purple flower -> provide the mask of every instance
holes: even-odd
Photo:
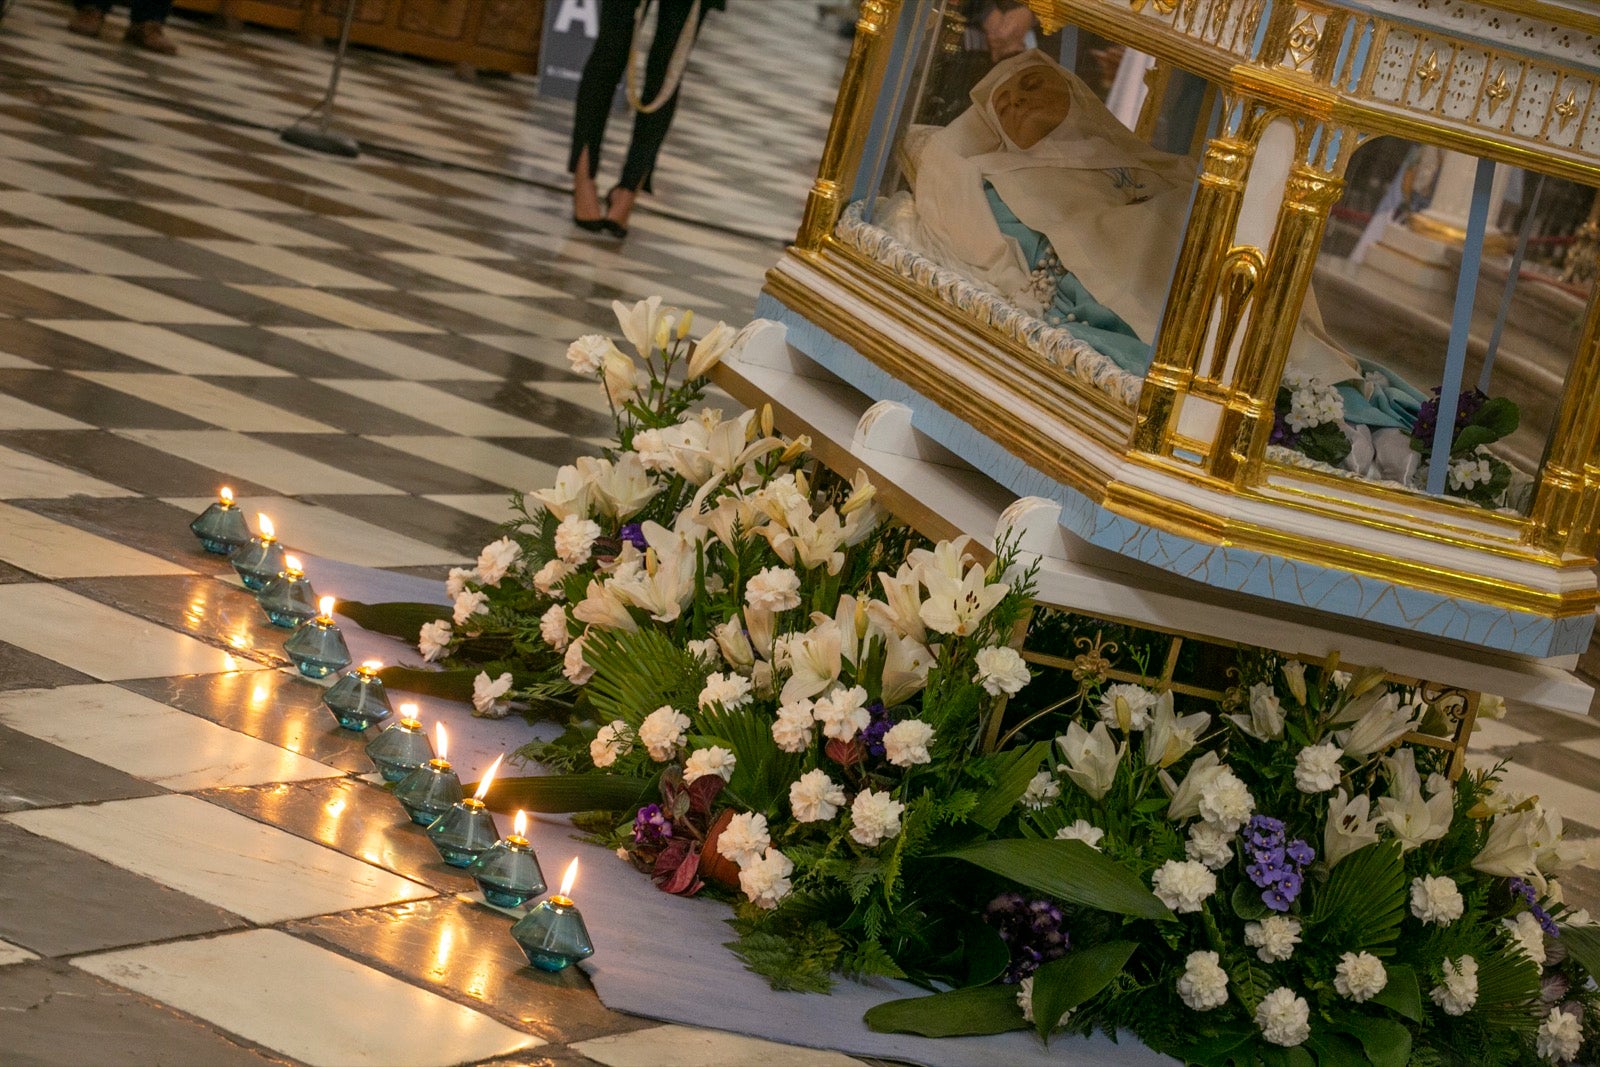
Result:
[[[1315,858],[1315,852],[1305,841],[1297,839],[1289,843],[1285,851],[1288,858],[1294,862],[1297,866],[1302,867],[1309,865]]]
[[[1514,894],[1522,897],[1544,933],[1553,938],[1560,938],[1560,930],[1548,912],[1539,905],[1536,890],[1528,883],[1520,879],[1513,878],[1508,881],[1509,887]]]
[[[879,759],[884,759],[886,752],[882,737],[894,726],[893,718],[880,700],[867,706],[872,719],[860,734],[870,756]]]
[[[636,816],[633,831],[635,842],[647,846],[663,846],[672,838],[673,830],[672,824],[658,804],[649,804],[640,809]]]
[[[619,539],[624,542],[631,542],[639,551],[644,551],[649,547],[642,530],[642,525],[637,523],[623,524],[619,532]]]
[[[1290,908],[1293,898],[1287,895],[1277,888],[1266,890],[1262,895],[1262,899],[1268,908],[1276,912],[1287,912]]]
[[[985,908],[985,920],[996,929],[1001,939],[1010,948],[1011,960],[1002,977],[1004,983],[1016,983],[1032,974],[1041,964],[1065,955],[1069,944],[1062,911],[1058,905],[1046,899],[1029,899],[1016,892],[1008,892],[995,897]]]

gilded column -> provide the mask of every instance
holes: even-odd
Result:
[[[1539,483],[1531,511],[1532,533],[1541,545],[1553,551],[1590,555],[1596,549],[1596,526],[1600,519],[1600,406],[1594,402],[1600,391],[1600,301],[1592,299],[1583,334],[1554,426],[1548,456],[1539,476]]]
[[[869,111],[881,61],[885,31],[902,0],[863,0],[850,53],[815,182],[809,193],[796,242],[804,250],[818,250],[837,222],[856,159],[869,124]]]
[[[1329,212],[1342,194],[1343,180],[1302,163],[1290,172],[1261,283],[1258,288],[1226,405],[1222,412],[1212,454],[1212,475],[1241,485],[1256,477],[1269,435],[1278,386],[1311,279]]]
[[[1187,393],[1197,368],[1225,255],[1237,222],[1254,146],[1246,140],[1221,136],[1207,143],[1193,206],[1161,324],[1157,344],[1141,395],[1133,445],[1137,451],[1163,453],[1177,417],[1178,397]]]

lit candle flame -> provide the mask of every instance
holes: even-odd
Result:
[[[293,576],[298,576],[303,575],[303,568],[300,559],[292,555],[285,555],[285,572]]]
[[[319,599],[319,606],[320,616],[325,619],[331,619],[335,602],[334,596],[324,596]]]
[[[220,489],[219,496],[220,503],[225,507],[229,507],[233,505],[234,501],[233,491],[229,487],[225,486]]]
[[[503,758],[501,753],[493,762],[485,773],[475,793],[475,800],[483,801]]]
[[[418,705],[414,703],[402,703],[399,710],[401,720],[416,723],[418,719]]]
[[[384,666],[381,660],[370,660],[362,662],[361,667],[375,673],[381,670]]]
[[[440,722],[436,724],[436,746],[437,758],[442,761],[447,760],[447,734],[443,723]]]
[[[514,823],[514,834],[519,837],[526,837],[527,820],[526,811],[519,809],[516,813]]]
[[[570,898],[570,893],[575,882],[578,866],[578,858],[574,857],[564,873],[558,895],[564,898]]]
[[[258,527],[260,531],[260,538],[264,541],[269,541],[275,539],[275,528],[273,524],[266,514],[258,512]]]

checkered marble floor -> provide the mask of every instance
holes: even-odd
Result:
[[[594,389],[567,372],[562,352],[576,334],[613,328],[610,301],[659,293],[706,316],[743,322],[784,237],[793,232],[821,144],[845,47],[808,0],[741,0],[708,24],[656,182],[625,245],[572,230],[562,189],[569,105],[539,99],[526,78],[464,82],[432,64],[356,49],[343,82],[337,121],[369,148],[355,163],[286,147],[275,134],[321,97],[330,54],[281,34],[173,19],[177,58],[150,57],[119,44],[120,13],[101,42],[68,37],[64,3],[19,0],[0,25],[0,872],[0,1063],[228,1064],[835,1064],[843,1059],[619,1015],[601,1006],[579,973],[548,976],[526,969],[501,916],[456,899],[471,883],[446,866],[369,780],[360,739],[333,730],[314,687],[285,672],[279,640],[218,560],[198,553],[185,525],[224,481],[278,520],[290,543],[318,556],[436,578],[491,538],[511,489],[531,489],[604,436],[608,423]],[[1600,731],[1587,721],[1517,711],[1484,727],[1480,757],[1515,756],[1514,784],[1543,795],[1581,827],[1600,830]],[[1598,882],[1586,871],[1570,883],[1594,907]],[[613,173],[626,131],[616,122],[606,149]]]

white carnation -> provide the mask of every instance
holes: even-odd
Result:
[[[718,853],[741,867],[758,860],[771,843],[767,821],[764,815],[757,813],[738,813],[733,816],[718,838],[717,845]]]
[[[934,732],[930,725],[918,719],[909,719],[893,725],[884,735],[882,740],[886,759],[895,766],[905,767],[932,762],[929,748]]]
[[[1456,883],[1448,877],[1423,876],[1412,879],[1410,896],[1410,910],[1415,917],[1428,924],[1445,925],[1461,917],[1464,910],[1464,901]]]
[[[1047,769],[1039,772],[1031,778],[1018,802],[1029,810],[1040,811],[1060,796],[1061,790],[1059,784]]]
[[[1131,684],[1117,684],[1109,687],[1102,693],[1098,709],[1100,717],[1108,726],[1128,732],[1142,731],[1150,722],[1150,712],[1160,698],[1158,694],[1139,686]]]
[[[536,589],[541,593],[556,599],[561,599],[563,595],[561,583],[576,570],[574,566],[560,559],[553,559],[548,562],[534,575],[533,582]]]
[[[889,793],[865,790],[856,796],[851,808],[852,827],[849,835],[858,843],[868,847],[876,846],[881,842],[898,834],[900,830],[900,818],[905,806],[894,800]]]
[[[521,547],[508,537],[503,537],[483,548],[478,559],[476,569],[482,583],[492,586],[496,586],[522,556]]]
[[[871,722],[871,714],[866,705],[868,692],[860,686],[846,687],[840,686],[816,701],[813,707],[814,719],[823,725],[824,736],[848,742]]]
[[[1341,957],[1335,973],[1335,989],[1340,995],[1358,1003],[1365,1002],[1383,990],[1387,985],[1388,977],[1383,962],[1369,952],[1346,952]]]
[[[1291,1047],[1301,1045],[1310,1035],[1308,1002],[1286,987],[1278,987],[1261,1000],[1255,1014],[1255,1020],[1267,1041],[1280,1046]]]
[[[451,623],[443,619],[422,625],[420,629],[418,647],[420,653],[425,661],[432,662],[448,649],[452,634]]]
[[[1219,953],[1212,951],[1195,951],[1187,957],[1184,974],[1177,981],[1176,988],[1185,1005],[1196,1011],[1209,1011],[1221,1006],[1227,1001],[1228,976],[1219,964]]]
[[[467,582],[479,580],[479,575],[475,569],[455,567],[450,569],[445,585],[446,594],[452,601],[465,590]]]
[[[1536,1036],[1536,1052],[1543,1059],[1558,1063],[1573,1060],[1578,1054],[1582,1041],[1582,1027],[1578,1016],[1556,1007],[1552,1009],[1540,1026]]]
[[[585,638],[581,636],[570,642],[565,651],[563,667],[563,675],[574,685],[585,685],[594,674],[593,668],[588,665],[584,657]]]
[[[1543,929],[1535,916],[1529,911],[1522,911],[1512,918],[1502,919],[1502,923],[1513,940],[1534,963],[1541,966],[1546,962],[1547,955]]]
[[[1220,870],[1231,862],[1234,854],[1232,847],[1235,834],[1216,824],[1202,821],[1192,825],[1185,846],[1186,856],[1190,859],[1200,862],[1213,871]]]
[[[1002,646],[992,646],[979,649],[975,657],[977,673],[973,680],[982,686],[987,693],[996,696],[1001,694],[1012,695],[1020,691],[1031,679],[1031,674],[1025,661],[1015,649]]]
[[[1217,770],[1202,789],[1198,803],[1198,813],[1203,820],[1217,824],[1229,832],[1237,832],[1254,813],[1254,800],[1244,783],[1225,765]]]
[[[815,720],[813,711],[814,705],[810,700],[802,700],[795,703],[785,704],[780,707],[771,728],[774,739],[780,749],[786,752],[797,753],[805,751],[813,741]]]
[[[751,699],[751,686],[749,680],[736,673],[730,672],[726,674],[713,673],[708,676],[697,700],[698,708],[705,709],[719,704],[725,710],[733,710],[748,704]]]
[[[689,654],[704,663],[712,664],[721,662],[722,657],[718,644],[714,638],[688,640],[685,647]]]
[[[601,534],[601,529],[596,522],[570,514],[558,524],[554,536],[554,549],[561,560],[573,565],[580,565],[589,560],[594,542]]]
[[[475,614],[488,614],[488,595],[480,591],[465,590],[454,600],[453,615],[455,625],[460,626],[467,623]]]
[[[1191,861],[1168,860],[1153,874],[1153,891],[1163,904],[1177,913],[1192,913],[1200,911],[1205,900],[1217,891],[1216,875],[1202,863]]]
[[[736,756],[729,750],[719,746],[711,746],[692,752],[684,765],[683,774],[685,783],[691,783],[699,778],[714,774],[727,782],[731,777],[736,764]]]
[[[789,877],[795,867],[789,859],[776,849],[768,848],[761,857],[741,866],[740,875],[740,888],[753,903],[764,908],[774,908],[792,889]]]
[[[658,762],[664,762],[673,758],[685,738],[685,733],[690,725],[690,720],[670,705],[665,705],[650,713],[643,721],[638,730],[639,741],[645,746],[651,758]]]
[[[789,795],[791,809],[797,822],[804,823],[823,821],[833,818],[845,801],[845,795],[841,786],[836,783],[821,769],[813,769],[791,784]]]
[[[615,347],[612,341],[603,335],[589,334],[580,337],[569,345],[565,355],[574,373],[586,377],[596,376],[603,364],[607,353]]]
[[[1447,1015],[1458,1016],[1463,1015],[1475,1005],[1478,997],[1478,965],[1476,959],[1468,954],[1455,961],[1445,959],[1442,963],[1443,983],[1430,990],[1430,997]]]
[[[1086,820],[1078,819],[1073,824],[1063,827],[1056,832],[1055,839],[1060,840],[1076,840],[1080,841],[1097,851],[1101,851],[1100,842],[1104,836],[1104,830],[1094,826]]]
[[[633,747],[631,733],[625,721],[618,719],[600,727],[589,748],[591,759],[596,767],[603,768],[613,765],[619,756],[627,754]]]
[[[558,651],[566,649],[570,641],[570,630],[565,608],[557,604],[552,604],[540,618],[540,633],[545,642]]]
[[[1245,927],[1245,941],[1247,946],[1257,948],[1258,958],[1267,963],[1282,962],[1289,959],[1293,954],[1295,945],[1300,943],[1301,924],[1294,918],[1284,915],[1270,915],[1257,922],[1248,922]]]
[[[1314,794],[1328,791],[1336,787],[1341,780],[1340,759],[1343,753],[1339,746],[1331,742],[1305,747],[1297,755],[1294,776],[1297,789],[1305,793]]]
[[[772,566],[763,569],[751,578],[746,586],[746,603],[750,608],[777,611],[785,611],[799,606],[801,602],[798,594],[800,586],[798,575],[790,568]]]
[[[491,680],[487,672],[480,672],[474,679],[472,699],[474,714],[480,717],[503,718],[507,710],[500,702],[500,698],[506,695],[512,687],[513,679],[510,673],[506,672]]]

